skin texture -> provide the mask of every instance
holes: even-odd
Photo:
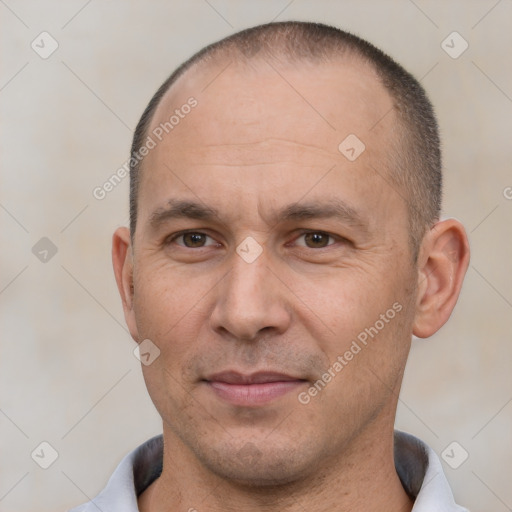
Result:
[[[113,263],[128,326],[137,343],[149,338],[161,350],[160,356],[142,371],[151,397],[162,418],[165,445],[163,474],[138,498],[141,511],[221,511],[238,510],[299,511],[303,510],[408,511],[412,506],[395,472],[393,458],[393,429],[397,400],[412,336],[429,337],[447,321],[457,299],[470,256],[464,228],[454,219],[439,222],[424,236],[417,264],[412,261],[408,235],[407,208],[399,192],[384,178],[392,139],[397,129],[390,98],[371,69],[353,59],[329,64],[285,63],[260,59],[244,64],[222,60],[196,66],[179,79],[160,103],[150,129],[158,126],[193,95],[199,104],[144,158],[137,223],[133,245],[127,228],[119,228],[113,236]],[[236,405],[221,398],[204,379],[215,373],[231,370],[244,374],[272,370],[301,380],[287,393],[261,404]],[[306,405],[297,400],[348,350],[361,332],[374,325],[395,303],[402,308]],[[355,217],[279,219],[276,214],[287,206],[319,206],[340,200]],[[166,208],[171,200],[192,201],[216,210],[216,215],[206,218],[167,218],[152,224],[154,213]],[[357,134],[367,148],[353,163],[340,153],[338,146],[348,134]],[[256,260],[248,264],[235,250],[249,236],[263,249]],[[185,229],[200,233],[195,237],[172,237]]]

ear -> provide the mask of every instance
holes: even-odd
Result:
[[[418,291],[416,307],[416,313],[413,325],[413,334],[418,337],[423,338],[429,337],[439,330],[449,318],[457,301],[469,263],[469,244],[465,230],[461,223],[454,219],[448,219],[437,223],[424,238],[419,257]]]
[[[133,305],[134,286],[133,285],[133,256],[131,240],[129,229],[125,227],[121,227],[116,230],[112,239],[112,259],[116,281],[122,301],[125,319],[133,339],[138,342],[139,337],[138,332]]]

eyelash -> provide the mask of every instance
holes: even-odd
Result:
[[[213,240],[213,237],[201,231],[187,230],[189,231],[182,231],[174,234],[166,238],[162,244],[166,246],[169,245],[185,235],[190,234],[194,234],[203,235]],[[327,236],[335,242],[337,241],[339,242],[348,243],[350,241],[340,236],[336,236],[326,232],[322,231],[309,230],[305,230],[300,232],[298,236],[293,240],[295,241],[304,236],[308,234],[317,234]],[[315,248],[308,247],[305,245],[299,246],[305,249],[312,249],[314,250],[325,249],[335,243],[328,243],[325,247]],[[181,247],[185,249],[203,249],[210,246],[201,246],[196,248],[188,247],[184,245],[178,244]]]

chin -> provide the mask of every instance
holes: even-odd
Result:
[[[258,441],[244,441],[236,444],[232,439],[230,445],[211,447],[200,454],[196,454],[203,464],[213,473],[242,487],[260,488],[278,487],[290,485],[306,478],[313,470],[315,458],[311,452],[311,445],[301,450],[297,445],[291,446],[291,441],[280,443],[270,443],[265,438]]]

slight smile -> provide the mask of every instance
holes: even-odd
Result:
[[[242,406],[256,406],[268,403],[294,390],[303,385],[307,380],[294,377],[285,374],[272,372],[260,372],[249,375],[245,375],[234,371],[225,371],[227,372],[217,373],[203,380],[217,396],[233,405]]]

